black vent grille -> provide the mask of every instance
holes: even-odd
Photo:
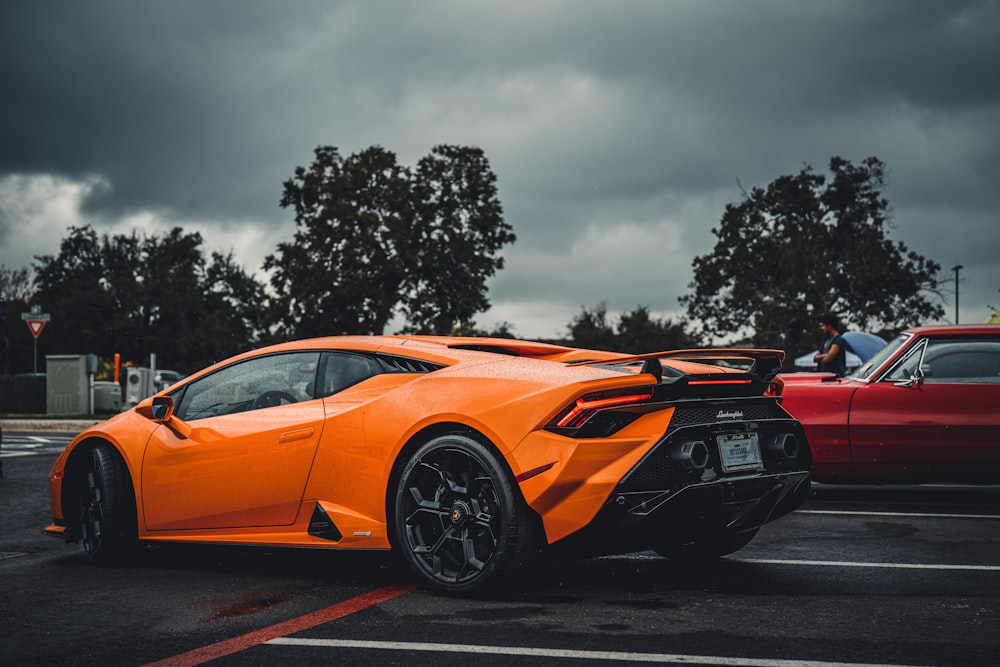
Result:
[[[666,447],[660,447],[651,452],[633,471],[623,482],[619,490],[634,492],[662,490],[673,490],[680,481],[677,477],[677,473]]]
[[[379,359],[385,367],[387,372],[410,373],[429,373],[444,368],[439,364],[405,357],[382,355],[378,355]]]
[[[685,407],[681,406],[676,409],[668,427],[668,434],[676,429],[688,426],[721,423],[732,421],[750,421],[774,419],[788,419],[787,414],[782,411],[771,401],[765,403],[743,404],[737,406],[719,405],[708,407]],[[726,416],[735,414],[740,412],[740,416]]]
[[[618,492],[676,491],[690,484],[714,480],[720,477],[743,474],[739,472],[727,473],[722,470],[717,441],[720,434],[751,430],[758,433],[764,467],[760,472],[772,473],[807,470],[811,459],[807,446],[800,446],[800,453],[792,460],[767,450],[766,443],[772,442],[779,434],[786,433],[794,435],[800,443],[805,443],[805,437],[800,426],[771,398],[761,398],[743,401],[721,401],[706,405],[678,405],[664,437],[621,481],[618,488]],[[702,471],[689,468],[673,458],[671,452],[677,453],[677,447],[685,441],[701,441],[707,446],[709,457],[708,466]]]

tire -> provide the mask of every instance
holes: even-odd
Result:
[[[735,552],[750,542],[756,534],[756,529],[751,531],[729,534],[710,535],[685,543],[665,543],[654,548],[655,552],[665,558],[690,564],[714,560],[722,556]]]
[[[133,555],[137,547],[137,524],[135,499],[130,477],[124,461],[115,449],[107,444],[97,444],[87,453],[80,469],[76,487],[80,491],[77,516],[81,543],[89,560],[100,565],[121,563]]]
[[[492,449],[465,435],[451,434],[438,437],[421,446],[405,463],[398,477],[393,518],[393,543],[402,559],[419,580],[440,593],[469,595],[490,591],[530,562],[537,550],[539,533],[534,515],[524,502],[506,465]]]

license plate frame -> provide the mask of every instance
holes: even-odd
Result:
[[[734,472],[758,470],[763,468],[763,461],[760,450],[759,437],[756,432],[739,432],[718,435],[717,440],[723,472],[729,473]]]

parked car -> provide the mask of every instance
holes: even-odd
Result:
[[[1000,325],[921,326],[904,331],[850,375],[838,379],[829,374],[799,373],[783,375],[783,406],[803,424],[813,453],[812,476],[819,481],[920,482],[967,482],[1000,483]]]
[[[398,551],[416,577],[439,592],[469,593],[498,584],[546,548],[580,556],[652,549],[674,558],[712,558],[737,550],[750,541],[762,524],[796,509],[808,494],[810,454],[801,426],[780,407],[773,389],[784,353],[772,350],[695,350],[629,356],[507,339],[424,337],[335,337],[286,343],[247,353],[204,369],[77,436],[57,459],[49,478],[53,522],[45,532],[81,544],[93,562],[114,562],[128,557],[137,543],[163,541]]]

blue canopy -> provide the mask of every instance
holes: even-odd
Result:
[[[848,344],[853,352],[859,357],[862,362],[866,361],[886,345],[886,341],[878,335],[866,332],[860,332],[851,331],[841,334]]]

